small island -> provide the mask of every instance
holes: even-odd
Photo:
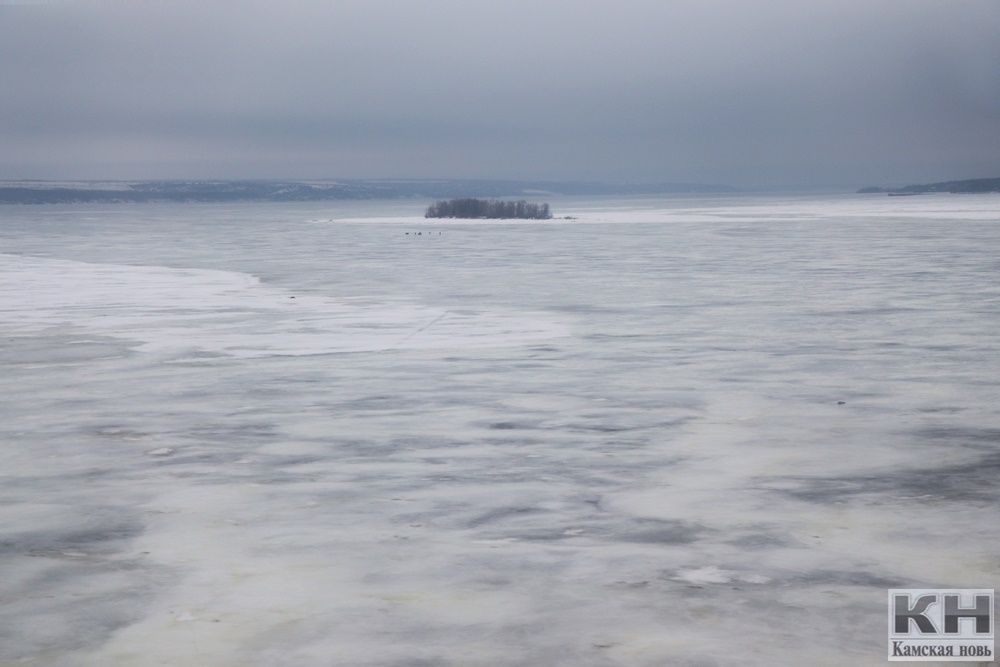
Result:
[[[463,198],[438,201],[428,207],[424,218],[500,219],[552,219],[549,203],[535,204],[523,200],[511,201],[488,199]]]

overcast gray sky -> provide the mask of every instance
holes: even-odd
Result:
[[[861,185],[1000,175],[1000,0],[619,0],[610,3],[593,0],[335,0],[328,2],[13,2],[0,0],[0,178],[212,178],[429,177],[711,182],[753,187]]]

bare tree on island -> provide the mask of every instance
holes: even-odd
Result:
[[[471,198],[454,199],[438,201],[429,206],[425,214],[425,218],[458,218],[481,219],[548,219],[552,217],[548,203],[538,204],[525,201],[484,200]]]

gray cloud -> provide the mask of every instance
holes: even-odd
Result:
[[[833,185],[930,180],[1000,174],[1000,8],[995,0],[825,0],[717,1],[472,0],[285,2],[279,3],[53,3],[40,6],[0,6],[0,177],[100,178],[219,177],[425,176],[726,182],[744,186]]]

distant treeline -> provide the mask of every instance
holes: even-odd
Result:
[[[942,192],[951,193],[991,193],[1000,192],[1000,178],[982,178],[924,184],[912,185],[894,188],[874,187],[868,187],[858,190],[859,193],[888,193],[893,194],[902,193],[909,194],[938,193]]]
[[[516,218],[523,219],[548,219],[552,217],[548,203],[536,204],[522,200],[518,201],[509,201],[489,199],[463,198],[439,201],[429,206],[425,214],[425,218],[461,218],[506,219]]]

